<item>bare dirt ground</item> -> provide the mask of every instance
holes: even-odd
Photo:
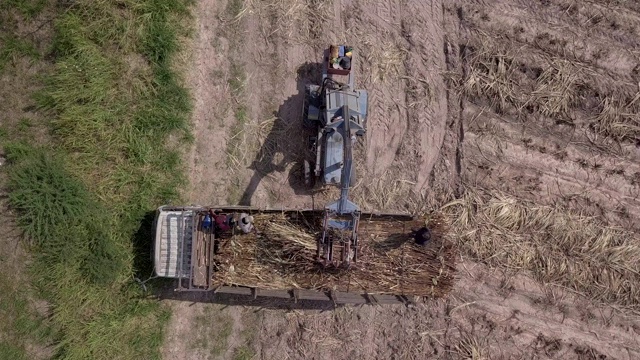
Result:
[[[36,107],[33,95],[42,85],[38,77],[50,69],[51,64],[31,54],[25,54],[2,49],[6,45],[3,41],[0,45],[3,58],[0,62],[0,230],[1,234],[0,239],[0,356],[22,356],[32,359],[43,359],[52,358],[54,351],[49,338],[37,338],[44,325],[43,320],[51,315],[47,303],[39,299],[33,288],[29,284],[28,267],[32,259],[24,248],[22,233],[16,223],[15,215],[9,206],[7,187],[6,162],[4,143],[10,141],[20,142],[26,138],[35,139],[43,144],[48,141],[44,115]],[[52,34],[51,13],[48,8],[30,21],[24,20],[17,9],[2,6],[0,17],[0,31],[3,35],[14,34],[26,43],[33,46],[33,51],[37,54],[44,54],[51,41]]]
[[[453,212],[451,240],[459,244],[458,281],[447,298],[430,300],[412,307],[345,307],[334,310],[272,309],[273,304],[212,297],[212,303],[171,301],[174,311],[165,346],[166,358],[196,359],[206,357],[228,359],[480,358],[633,359],[640,357],[637,281],[640,173],[639,71],[640,55],[640,9],[633,1],[419,1],[415,0],[251,1],[199,1],[190,84],[195,101],[195,145],[190,158],[192,203],[207,204],[241,203],[261,206],[318,207],[336,195],[334,190],[312,195],[302,184],[301,161],[308,156],[300,116],[304,84],[318,80],[322,50],[330,43],[345,42],[355,46],[360,60],[356,83],[370,93],[370,114],[366,143],[358,146],[358,181],[352,194],[365,210],[434,211],[453,199],[480,193],[488,201],[470,204],[468,213]],[[595,233],[596,241],[568,225],[567,238],[578,239],[565,247],[558,219],[584,222],[584,228]],[[523,204],[518,218],[508,226],[495,225],[513,204]],[[555,230],[545,232],[526,221],[540,212]],[[486,224],[470,215],[483,213]],[[585,267],[592,273],[578,280]],[[526,241],[529,235],[539,237],[539,242]],[[601,248],[602,258],[592,257]],[[564,261],[554,262],[556,252]]]

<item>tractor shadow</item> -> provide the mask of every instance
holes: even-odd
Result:
[[[291,96],[280,105],[278,111],[273,114],[276,120],[249,168],[254,171],[248,185],[240,198],[239,205],[252,206],[252,198],[264,178],[274,173],[285,173],[288,167],[292,165],[291,169],[287,175],[289,184],[296,195],[312,195],[312,189],[304,183],[304,159],[312,156],[308,143],[308,138],[313,132],[303,126],[302,115],[306,84],[320,84],[322,77],[322,64],[309,62],[300,66],[297,70],[297,93]]]

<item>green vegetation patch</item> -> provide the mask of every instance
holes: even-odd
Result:
[[[151,269],[141,267],[149,257],[149,247],[138,243],[152,240],[138,234],[149,234],[140,227],[149,226],[148,214],[161,204],[177,198],[179,187],[184,181],[180,158],[181,144],[190,140],[188,121],[190,110],[189,96],[174,68],[174,54],[179,50],[180,38],[189,35],[189,8],[191,0],[79,0],[72,2],[61,2],[56,9],[54,42],[51,50],[55,62],[53,72],[46,76],[44,87],[36,96],[39,107],[49,115],[52,144],[3,143],[9,164],[8,173],[9,201],[18,214],[18,222],[30,241],[34,262],[32,269],[33,282],[52,308],[51,321],[58,337],[56,352],[58,357],[72,359],[143,359],[158,358],[165,324],[170,314],[155,301],[147,299],[135,280],[136,276],[149,276]],[[0,354],[12,354],[16,350],[8,344],[1,343]],[[24,133],[33,126],[29,121],[16,123]]]
[[[12,63],[19,57],[25,57],[33,59],[39,59],[39,54],[31,42],[11,34],[0,34],[0,72],[2,72],[7,65]]]
[[[17,10],[18,13],[27,19],[31,19],[40,13],[44,9],[48,2],[48,0],[4,0],[0,5],[0,9],[5,10]]]
[[[3,335],[0,344],[0,359],[27,359],[32,358],[27,349],[27,345],[31,339],[39,343],[48,343],[51,339],[52,335],[52,331],[47,320],[35,311],[33,306],[28,302],[27,297],[30,293],[29,289],[23,284],[16,284],[6,273],[0,273],[0,291],[2,295],[0,298],[0,315],[2,319],[0,323],[0,331]]]
[[[5,0],[0,3],[0,37],[0,75],[8,67],[15,64],[18,59],[25,58],[31,60],[37,60],[41,58],[41,55],[36,48],[30,37],[24,34],[19,34],[19,23],[25,24],[33,21],[36,16],[41,13],[44,8],[47,4],[47,0]]]
[[[232,333],[233,324],[233,320],[229,315],[222,311],[221,306],[207,304],[204,308],[202,313],[197,316],[194,320],[190,336],[190,346],[203,355],[202,358],[209,360],[217,359],[225,353],[228,345],[229,337]]]

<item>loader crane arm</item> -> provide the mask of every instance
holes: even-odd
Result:
[[[359,206],[350,201],[349,196],[350,187],[355,184],[355,170],[353,154],[354,139],[364,136],[366,129],[366,122],[368,106],[368,95],[366,90],[355,89],[355,69],[357,62],[351,47],[346,45],[332,46],[325,52],[323,68],[323,79],[320,85],[307,85],[305,102],[303,106],[303,120],[307,127],[315,128],[317,136],[311,137],[310,148],[315,151],[315,165],[313,169],[309,162],[305,160],[305,181],[310,185],[312,171],[315,178],[315,183],[320,186],[331,185],[340,187],[340,198],[325,206],[322,235],[317,242],[317,261],[326,266],[349,266],[357,260],[358,246],[358,227],[361,214]],[[334,257],[334,252],[340,252],[339,257]]]
[[[325,207],[322,237],[318,240],[317,253],[318,260],[325,266],[348,267],[357,260],[358,246],[358,228],[360,217],[360,207],[349,200],[349,193],[354,169],[353,164],[352,137],[351,126],[352,120],[348,105],[343,105],[331,122],[337,125],[333,131],[339,131],[343,141],[343,156],[340,186],[341,190],[339,199]],[[334,248],[340,249],[340,259],[334,259]],[[343,98],[348,96],[342,93]],[[342,104],[346,104],[345,99]]]

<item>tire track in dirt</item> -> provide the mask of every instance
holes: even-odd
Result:
[[[580,78],[569,91],[580,91],[574,103],[570,105],[569,126],[558,126],[562,123],[555,115],[543,116],[534,110],[530,113],[509,108],[500,116],[482,99],[474,99],[467,115],[475,124],[467,124],[470,142],[464,146],[467,157],[467,181],[491,189],[502,189],[515,196],[522,196],[544,204],[557,203],[599,216],[624,227],[639,228],[639,224],[634,220],[640,213],[636,175],[638,171],[635,163],[640,153],[630,145],[620,144],[619,149],[614,151],[615,142],[602,136],[594,130],[595,117],[602,107],[594,99],[626,97],[633,98],[638,91],[632,72],[638,60],[634,50],[640,43],[627,36],[619,36],[619,30],[605,31],[599,24],[584,20],[586,14],[603,8],[588,9],[583,6],[560,1],[542,3],[495,1],[484,4],[464,4],[463,9],[470,14],[467,26],[473,30],[472,46],[484,46],[486,40],[499,57],[505,50],[522,69],[536,69],[563,62],[572,64],[573,75]],[[518,85],[514,91],[521,92],[537,89],[531,77],[511,77]],[[612,12],[607,15],[611,21],[620,21],[620,13]],[[597,59],[592,56],[604,49],[610,56]],[[628,14],[622,18],[636,18],[638,14]],[[505,121],[511,117],[517,117],[521,121]],[[513,51],[514,46],[523,46],[520,51]],[[588,91],[579,90],[580,86],[592,90]],[[496,135],[496,141],[486,141]]]
[[[487,332],[486,345],[497,358],[538,358],[538,356],[545,358],[580,359],[585,352],[617,359],[634,359],[640,356],[640,344],[638,340],[636,327],[638,323],[637,317],[627,318],[611,308],[597,306],[558,288],[541,286],[531,279],[521,275],[508,278],[481,266],[469,263],[469,277],[463,277],[457,287],[464,290],[456,293],[457,301],[465,305],[456,307],[456,311],[451,310],[450,314],[460,329],[469,329],[469,325],[476,323],[476,336]],[[605,320],[600,323],[595,317]]]
[[[257,330],[260,335],[260,358],[311,359],[396,359],[469,358],[472,349],[477,357],[497,359],[533,358],[584,359],[585,354],[592,354],[596,359],[600,355],[615,359],[633,359],[638,356],[640,347],[640,323],[636,316],[628,317],[614,310],[591,303],[559,288],[541,285],[526,276],[506,276],[479,264],[463,260],[458,265],[462,277],[447,299],[430,300],[411,306],[344,306],[331,311],[313,310],[287,312],[284,316],[280,310],[260,310],[262,319]]]
[[[231,191],[238,191],[242,195],[238,197],[241,204],[263,207],[277,206],[307,208],[312,207],[312,200],[303,182],[302,164],[307,155],[307,133],[301,121],[304,87],[307,83],[319,83],[319,64],[322,52],[315,51],[318,45],[314,34],[321,33],[326,23],[322,18],[311,18],[323,4],[312,0],[302,3],[296,3],[292,9],[285,3],[248,2],[244,18],[248,26],[243,37],[245,53],[243,61],[247,74],[245,89],[248,114],[242,134],[245,158],[236,170],[237,184]],[[304,34],[292,31],[296,28],[303,29],[312,37],[306,43],[298,39]]]
[[[234,359],[238,357],[235,355],[237,351],[244,343],[245,339],[243,339],[242,333],[249,324],[243,324],[243,312],[241,308],[237,307],[229,308],[227,312],[230,316],[231,328],[228,338],[226,346],[226,350],[224,354],[224,359]]]
[[[444,19],[448,17],[449,21],[442,21],[449,26],[445,27],[445,36],[443,49],[447,66],[447,72],[451,74],[458,73],[465,79],[468,75],[468,48],[464,45],[467,41],[467,33],[462,24],[465,22],[465,15],[463,10],[459,7],[454,8],[452,7],[447,8],[443,6],[442,10]],[[461,197],[463,192],[462,183],[464,152],[464,136],[465,132],[464,123],[464,112],[466,99],[463,94],[458,93],[456,83],[452,78],[446,78],[446,97],[449,116],[452,120],[450,128],[457,126],[458,128],[455,151],[455,158],[454,163],[456,174],[455,182],[452,186],[454,190],[454,194],[456,198]],[[431,177],[435,177],[434,173]]]
[[[411,134],[418,137],[414,139],[409,138],[404,144],[407,148],[406,153],[412,149],[419,149],[415,155],[416,184],[414,188],[418,192],[429,187],[429,177],[437,160],[441,155],[448,121],[447,108],[446,88],[442,75],[447,69],[445,55],[442,50],[444,43],[444,28],[442,12],[443,3],[439,1],[427,2],[416,0],[407,2],[406,14],[416,14],[407,18],[402,25],[403,35],[409,44],[408,55],[404,66],[408,69],[408,80],[409,118],[413,128]]]
[[[395,61],[400,61],[404,47],[402,40],[397,31],[386,31],[380,36],[374,36],[379,19],[384,19],[384,22],[395,23],[400,22],[398,9],[401,5],[401,1],[385,1],[379,3],[372,13],[362,5],[361,1],[355,1],[348,27],[354,31],[346,36],[348,41],[358,44],[361,49],[359,53],[362,59],[362,65],[356,80],[360,87],[367,90],[369,94],[369,108],[366,159],[366,171],[375,176],[381,176],[396,163],[396,154],[402,142],[407,130],[406,117],[406,102],[403,83],[399,78],[405,74]]]
[[[577,197],[591,200],[591,204],[582,208],[592,215],[604,216],[612,222],[627,226],[632,225],[627,223],[629,217],[636,218],[640,217],[640,203],[638,199],[639,189],[622,176],[614,174],[613,169],[598,171],[575,164],[568,164],[555,158],[551,155],[543,154],[520,145],[501,141],[499,153],[495,152],[495,143],[481,138],[470,132],[467,146],[470,153],[476,153],[467,160],[471,163],[481,164],[482,171],[474,172],[469,171],[468,180],[475,186],[505,191],[543,204],[550,205],[556,202],[556,196],[566,201]],[[620,220],[611,216],[619,212]]]
[[[505,3],[501,1],[496,1],[489,7],[472,6],[469,11],[475,18],[474,22],[478,28],[511,38],[515,41],[544,47],[554,51],[557,55],[576,58],[588,64],[596,64],[615,76],[618,80],[632,81],[631,75],[638,62],[638,55],[628,50],[640,46],[640,41],[635,37],[627,37],[625,32],[619,31],[626,36],[615,36],[615,30],[610,28],[602,29],[599,23],[593,25],[593,19],[577,11],[559,11],[572,5],[555,4],[546,6],[529,3]],[[640,18],[634,17],[634,23],[630,24],[625,21],[620,21],[621,25],[640,26]],[[583,12],[588,11],[581,7]]]
[[[358,167],[358,173],[375,175],[362,180],[353,191],[357,199],[366,209],[388,210],[406,208],[403,204],[416,193],[425,195],[430,187],[439,185],[431,183],[433,166],[444,156],[448,160],[441,163],[437,184],[443,182],[442,188],[450,188],[455,176],[455,145],[458,141],[459,127],[450,123],[451,112],[447,113],[448,105],[443,74],[448,70],[442,48],[444,41],[442,2],[402,1],[387,1],[380,3],[373,9],[367,9],[362,1],[352,1],[348,12],[342,12],[348,32],[348,42],[360,44],[362,59],[357,82],[370,92],[369,129],[367,136],[366,167]],[[445,136],[452,145],[444,144]],[[383,186],[393,191],[382,191]]]
[[[614,168],[594,174],[592,169],[579,166],[572,166],[557,160],[552,156],[540,154],[516,144],[502,143],[500,153],[496,153],[495,143],[485,138],[479,138],[473,133],[468,133],[469,137],[465,142],[467,171],[466,183],[475,187],[497,190],[510,195],[531,200],[542,205],[552,205],[557,204],[565,208],[569,208],[582,214],[600,217],[613,225],[617,225],[630,229],[638,229],[637,219],[640,215],[639,187],[628,182],[635,180],[615,174],[620,170]]]

